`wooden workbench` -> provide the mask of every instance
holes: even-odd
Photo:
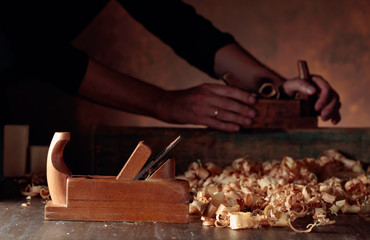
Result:
[[[33,198],[30,205],[27,208],[20,205],[26,201],[24,197],[14,197],[0,200],[0,240],[20,240],[81,239],[107,239],[111,240],[115,239],[136,240],[140,239],[177,240],[229,239],[236,240],[242,239],[255,240],[275,240],[273,239],[296,240],[306,239],[313,240],[324,239],[347,240],[364,240],[370,238],[370,223],[364,220],[359,215],[347,215],[337,217],[337,224],[329,226],[317,227],[309,234],[305,234],[295,233],[287,227],[283,228],[270,228],[254,230],[232,230],[227,228],[203,227],[200,220],[196,217],[191,217],[189,224],[153,223],[135,223],[113,222],[93,222],[71,221],[50,221],[44,220],[44,204],[40,198]]]
[[[140,139],[146,141],[153,147],[153,153],[160,150],[178,135],[182,134],[183,140],[170,152],[176,159],[178,173],[183,171],[189,162],[199,159],[204,162],[213,161],[224,166],[228,164],[237,157],[247,154],[257,161],[280,159],[286,154],[290,154],[294,158],[306,156],[315,156],[321,151],[330,148],[337,148],[368,164],[370,160],[370,129],[313,129],[284,131],[280,130],[246,130],[237,134],[229,134],[207,129],[139,128],[106,127],[102,126],[96,128],[94,132],[94,152],[96,172],[91,174],[116,175]],[[27,240],[38,239],[137,239],[223,239],[230,239],[234,240],[243,239],[257,240],[292,239],[296,240],[307,239],[311,240],[322,239],[348,240],[359,239],[370,239],[370,223],[357,215],[341,215],[336,218],[336,224],[314,228],[310,234],[301,234],[293,232],[290,228],[270,228],[254,230],[232,230],[227,228],[203,227],[198,217],[191,217],[189,224],[148,223],[100,222],[65,221],[44,221],[44,205],[40,198],[33,198],[30,206],[22,208],[21,203],[26,202],[25,197],[16,196],[14,186],[12,191],[0,189],[0,240],[7,239],[23,239]],[[1,196],[3,192],[15,193],[5,198]]]

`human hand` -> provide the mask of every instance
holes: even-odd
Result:
[[[252,125],[252,120],[256,115],[256,111],[251,107],[256,101],[255,97],[251,94],[240,89],[234,87],[215,84],[204,84],[184,90],[174,91],[166,91],[160,102],[158,117],[166,122],[188,124],[204,125],[216,129],[228,132],[236,132],[240,130],[240,127],[246,127]]]
[[[338,94],[323,77],[316,75],[311,75],[312,80],[316,86],[304,80],[297,78],[285,81],[282,85],[283,92],[291,97],[295,95],[298,92],[309,95],[317,95],[317,100],[315,103],[314,109],[319,112],[322,120],[324,121],[331,120],[332,124],[337,124],[341,120],[341,116],[339,110],[341,106],[340,100]]]

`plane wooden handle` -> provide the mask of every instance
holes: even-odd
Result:
[[[315,103],[317,99],[317,95],[310,95],[299,93],[299,98],[304,101],[303,102],[301,108],[301,112],[303,117],[314,117],[318,115],[314,108]],[[308,67],[307,62],[303,60],[298,60],[297,62],[299,79],[309,82],[310,84],[315,85],[311,78]]]
[[[308,68],[307,62],[303,60],[298,60],[297,64],[298,68],[298,74],[300,79],[308,81],[312,81],[311,80]]]
[[[47,178],[48,186],[51,198],[53,203],[59,205],[66,205],[66,189],[67,177],[71,176],[71,172],[65,164],[63,158],[63,152],[66,145],[70,139],[70,132],[56,132],[54,135],[50,145],[47,157]]]

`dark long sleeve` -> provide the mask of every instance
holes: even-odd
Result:
[[[0,28],[9,40],[11,44],[11,49],[14,56],[14,67],[15,71],[14,75],[16,78],[26,76],[39,79],[52,84],[63,91],[70,93],[76,93],[79,88],[86,71],[88,62],[88,55],[84,52],[74,47],[69,43],[90,23],[106,4],[108,0],[91,1],[89,0],[79,0],[49,1],[45,0],[35,1],[19,1],[1,1],[0,6]]]
[[[42,48],[32,48],[35,46],[23,45],[30,48],[24,49],[22,47],[17,49],[16,53],[21,50],[17,55],[22,57],[18,57],[16,63],[21,71],[15,74],[31,76],[38,78],[53,85],[59,89],[72,94],[76,93],[79,88],[86,71],[88,62],[88,55],[84,52],[74,47],[68,43],[61,43],[56,47],[43,45]]]
[[[121,5],[126,9],[131,16],[139,22],[151,32],[167,44],[180,56],[199,69],[207,73],[211,76],[216,78],[214,71],[214,59],[216,51],[222,47],[230,43],[235,42],[234,38],[230,34],[224,33],[214,27],[212,23],[197,13],[193,7],[179,0],[118,0]]]
[[[16,74],[35,77],[50,83],[63,90],[70,93],[76,93],[86,72],[88,60],[87,54],[73,47],[70,43],[93,19],[106,4],[109,0],[75,0],[53,1],[43,0],[35,1],[19,0],[17,1],[0,1],[0,28],[10,40],[15,59]],[[234,42],[233,37],[216,29],[209,21],[197,14],[193,7],[178,0],[119,0],[120,4],[139,22],[160,39],[171,47],[180,56],[199,69],[207,73],[211,76],[216,77],[214,71],[214,57],[217,50],[229,43]]]

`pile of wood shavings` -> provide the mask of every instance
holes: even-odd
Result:
[[[46,174],[47,173],[40,173],[36,174],[27,174],[23,177],[14,180],[19,184],[20,190],[21,195],[26,196],[26,202],[21,205],[22,207],[26,207],[30,205],[32,197],[37,197],[39,196],[46,200],[50,198],[49,190],[47,185]]]
[[[246,157],[237,159],[229,166],[223,169],[213,163],[207,163],[203,165],[199,162],[194,162],[190,164],[187,171],[177,178],[188,180],[195,199],[190,203],[189,210],[190,214],[196,214],[201,216],[202,224],[207,226],[226,227],[237,229],[258,228],[264,226],[282,227],[289,226],[294,232],[309,232],[316,226],[334,224],[336,220],[331,220],[333,216],[342,213],[353,213],[370,214],[370,173],[369,169],[365,172],[361,163],[347,158],[339,152],[334,150],[328,150],[319,155],[319,159],[309,158],[294,160],[287,156],[281,161],[259,162],[251,161]],[[313,222],[303,230],[296,229],[292,224],[295,219],[312,215]]]

